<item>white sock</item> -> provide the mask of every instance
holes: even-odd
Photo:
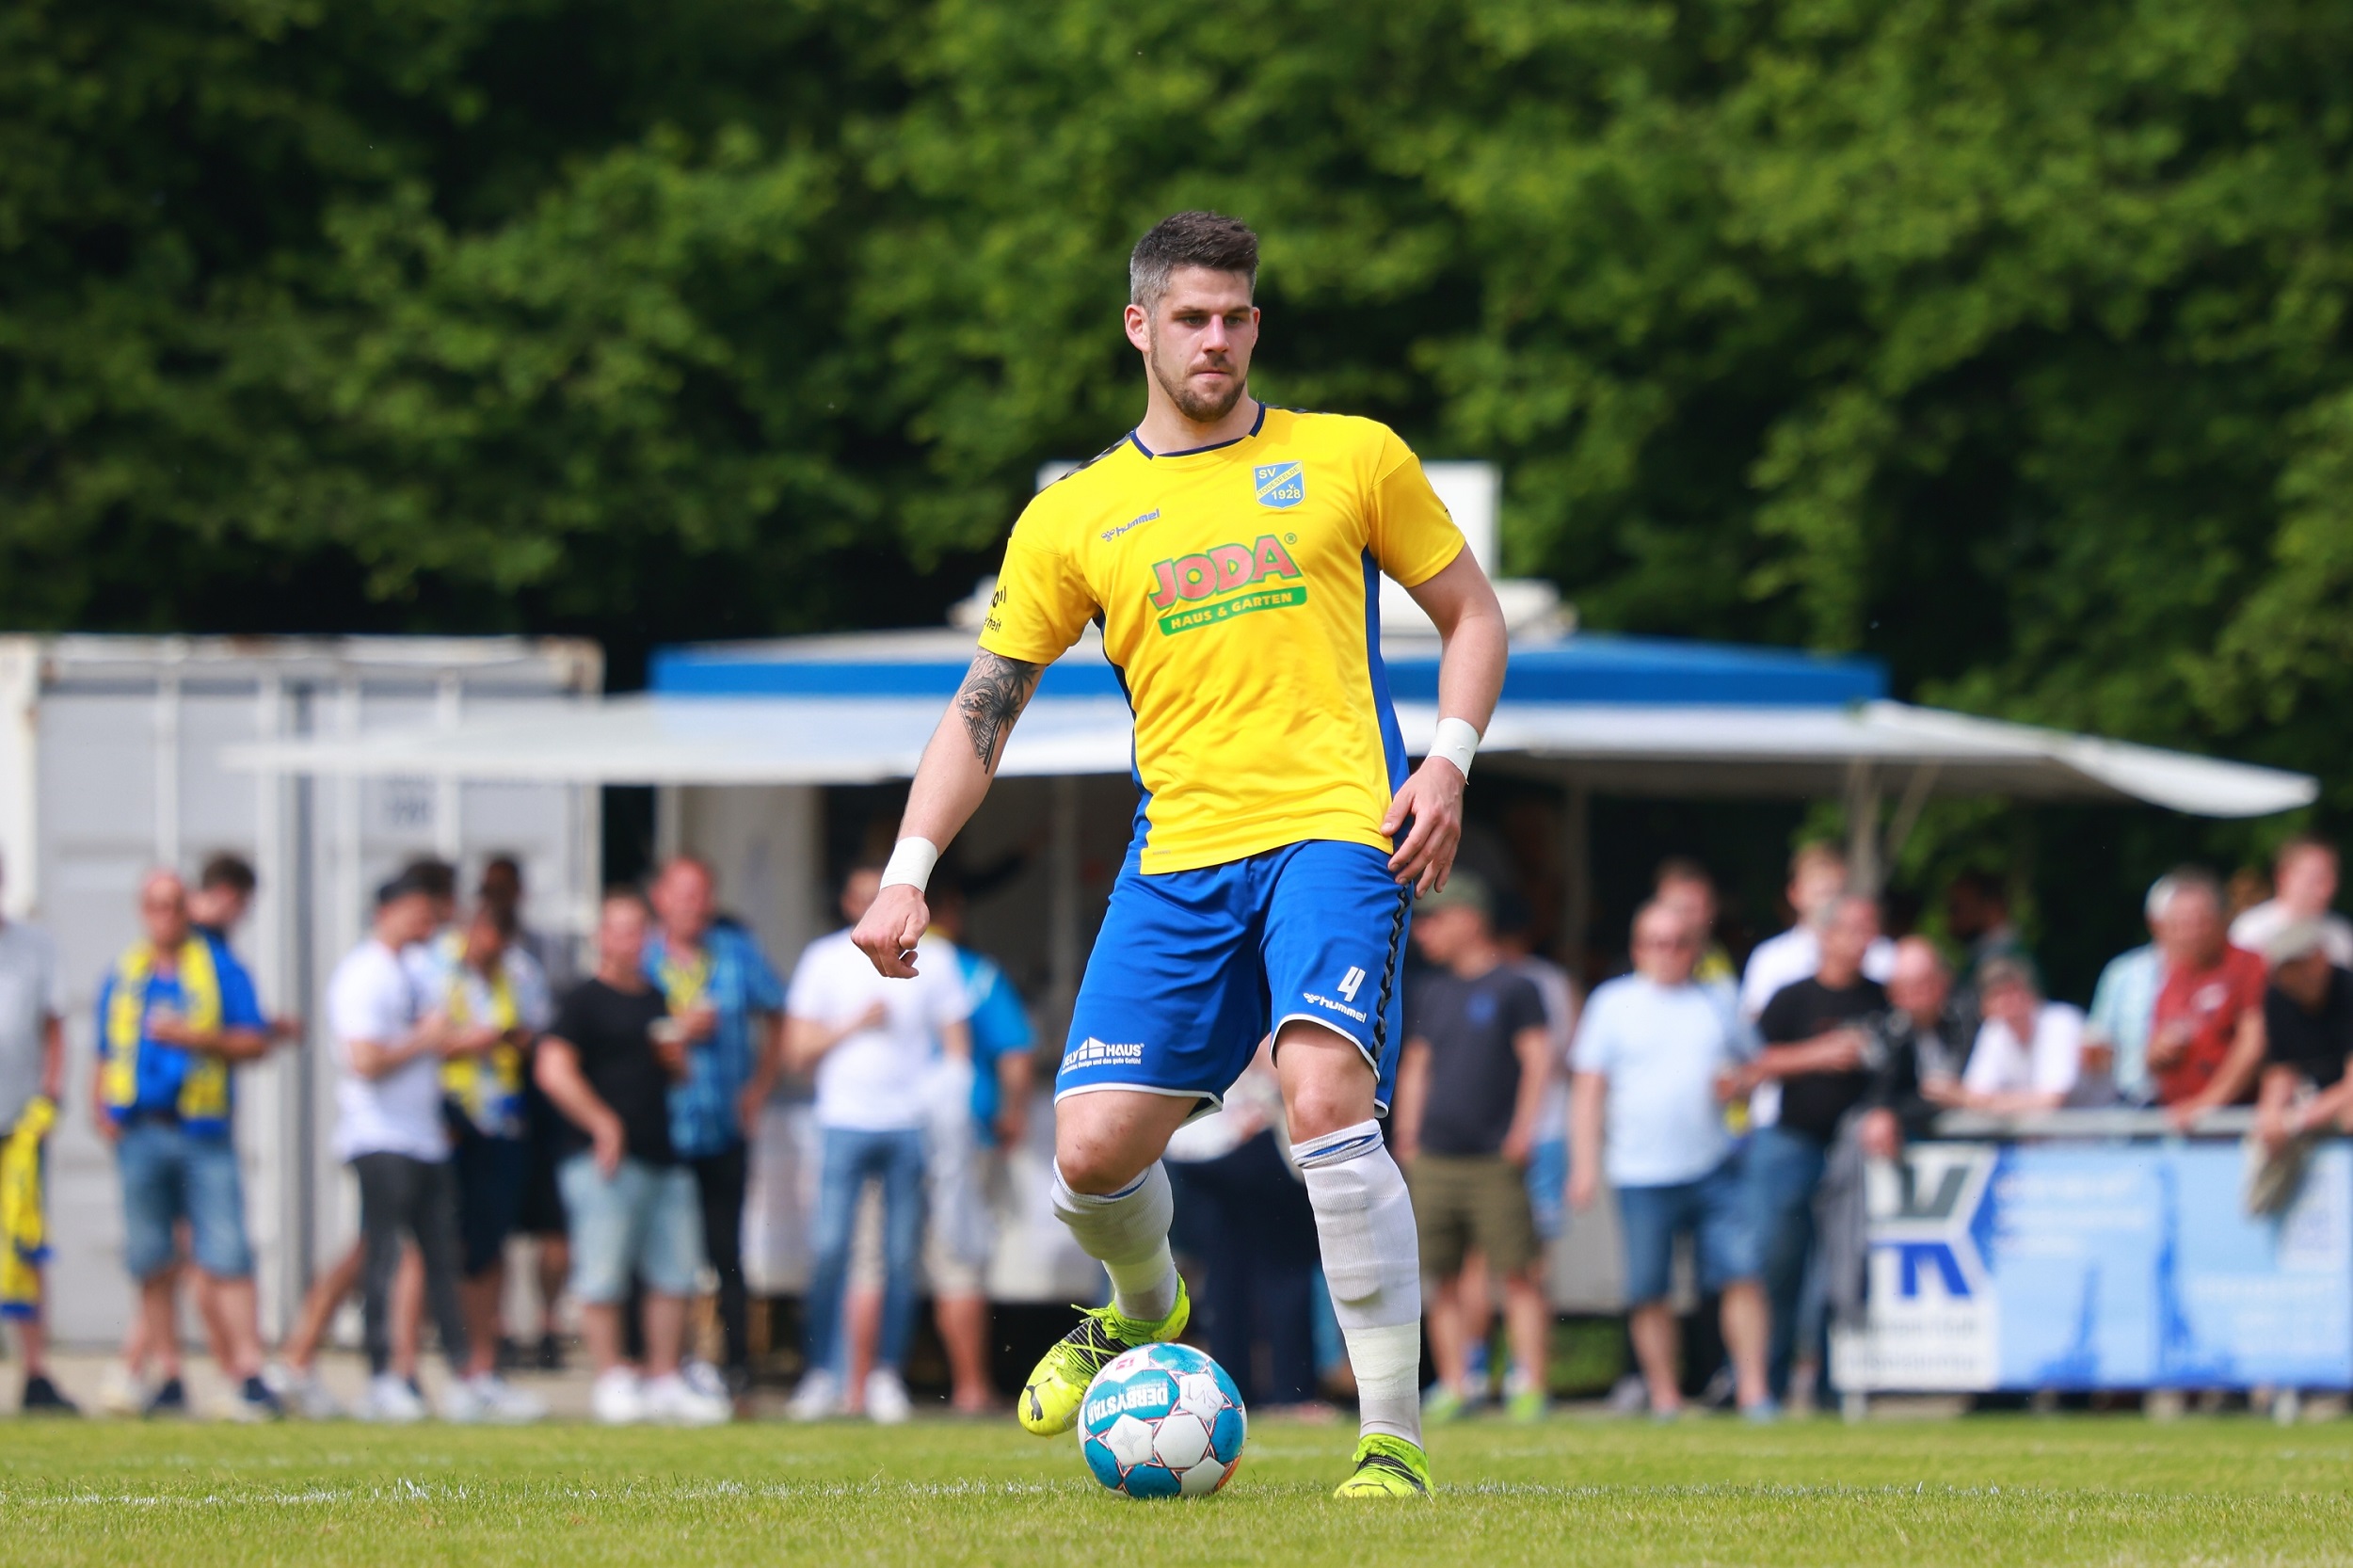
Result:
[[[1173,1218],[1173,1193],[1164,1168],[1156,1160],[1141,1176],[1118,1192],[1099,1196],[1076,1192],[1066,1184],[1057,1165],[1052,1190],[1053,1208],[1083,1251],[1103,1263],[1112,1284],[1114,1308],[1125,1317],[1148,1321],[1162,1320],[1175,1308],[1178,1280],[1167,1237]]]
[[[1369,1121],[1292,1145],[1293,1160],[1303,1174],[1316,1219],[1324,1271],[1358,1387],[1362,1431],[1421,1443],[1419,1388],[1421,1293],[1417,1233],[1407,1186],[1374,1121]]]

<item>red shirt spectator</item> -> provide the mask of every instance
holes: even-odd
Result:
[[[2230,1053],[2246,1014],[2262,1006],[2267,970],[2260,957],[2240,948],[2226,947],[2217,964],[2193,971],[2178,968],[2169,971],[2154,1005],[2152,1040],[2172,1037],[2183,1040],[2180,1054],[2154,1074],[2163,1104],[2178,1104],[2197,1096],[2209,1086]]]
[[[2252,1085],[2261,1054],[2261,1022],[2266,967],[2261,957],[2228,943],[2219,888],[2210,873],[2185,867],[2156,925],[2167,975],[2153,1007],[2148,1061],[2163,1103],[2174,1109],[2177,1121],[2239,1099]]]

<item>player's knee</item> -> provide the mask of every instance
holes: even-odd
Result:
[[[1077,1128],[1058,1128],[1056,1144],[1056,1163],[1064,1182],[1075,1192],[1094,1196],[1109,1195],[1131,1182],[1149,1160],[1138,1160],[1134,1153],[1102,1129]]]
[[[1287,1115],[1291,1138],[1300,1143],[1353,1127],[1372,1118],[1374,1111],[1369,1085],[1341,1084],[1317,1079],[1297,1085],[1287,1098]]]

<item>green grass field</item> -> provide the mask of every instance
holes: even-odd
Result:
[[[1433,1448],[1442,1495],[1428,1507],[1340,1506],[1327,1500],[1351,1440],[1343,1428],[1261,1424],[1236,1481],[1220,1497],[1190,1504],[1128,1504],[1085,1479],[1072,1443],[1030,1440],[1006,1424],[795,1428],[768,1424],[694,1433],[555,1426],[514,1432],[289,1425],[273,1428],[10,1423],[0,1431],[0,1560],[12,1565],[136,1563],[188,1568],[280,1562],[643,1564],[827,1562],[1199,1564],[1417,1562],[1439,1568],[1522,1563],[2353,1562],[2353,1424],[2284,1429],[2239,1418],[2153,1426],[2133,1418],[2015,1418],[1846,1427],[1825,1420],[1755,1431],[1722,1419],[1671,1427],[1568,1418],[1533,1430],[1474,1422],[1440,1432]]]

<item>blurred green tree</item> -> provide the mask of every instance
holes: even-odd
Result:
[[[24,0],[0,13],[0,616],[17,625],[565,627],[615,643],[929,619],[988,564],[1042,459],[1099,450],[1133,418],[1136,374],[1114,326],[1125,247],[1166,210],[1199,203],[1244,214],[1266,236],[1259,390],[1276,401],[1377,414],[1431,453],[1503,464],[1511,568],[1558,579],[1592,625],[1869,650],[1890,660],[1900,693],[1979,711],[2255,757],[2322,773],[2332,815],[2353,810],[2342,720],[2353,684],[2353,369],[2345,320],[2353,274],[2353,10],[2297,0],[1401,0],[1377,8],[1319,0],[690,0],[656,7],[600,0]],[[1998,841],[1955,822],[1936,855]]]

